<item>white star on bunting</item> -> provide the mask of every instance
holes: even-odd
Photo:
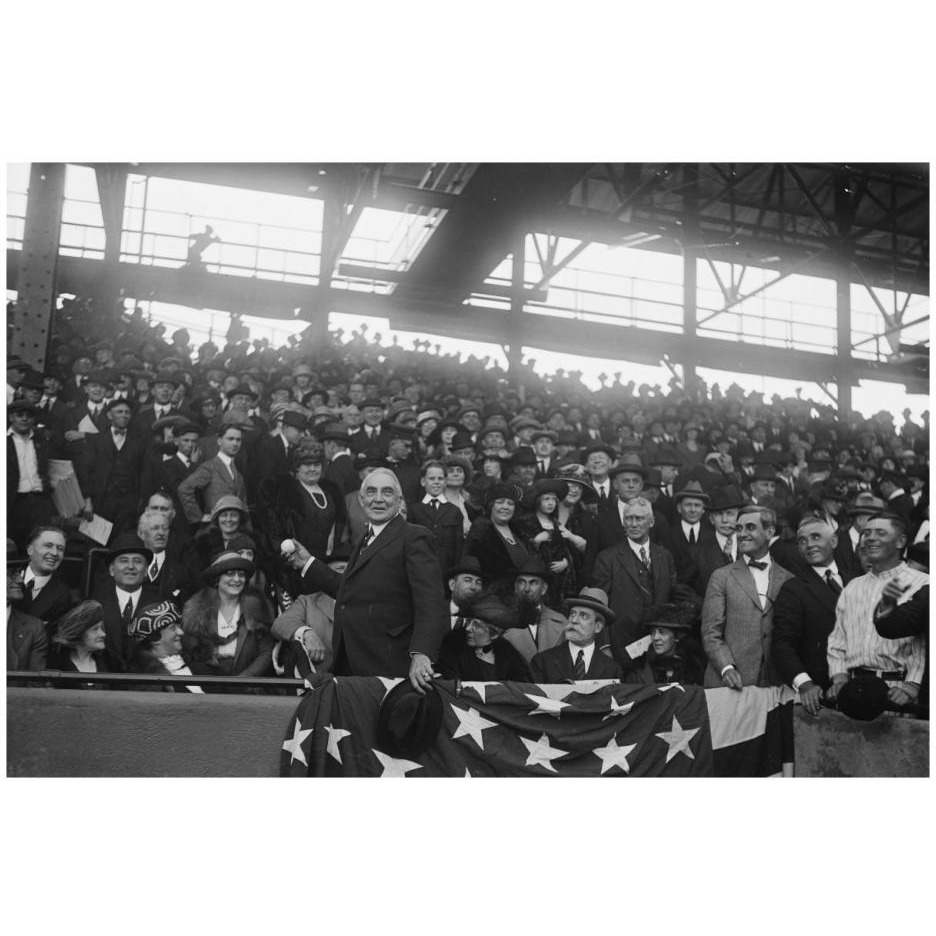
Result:
[[[656,736],[668,744],[668,749],[666,759],[666,764],[681,751],[691,759],[695,759],[688,742],[699,732],[699,728],[689,730],[683,729],[674,715],[671,730],[667,732],[657,733]]]
[[[301,730],[301,722],[297,719],[295,724],[293,737],[283,742],[282,749],[290,753],[291,757],[290,764],[298,760],[308,768],[308,763],[305,754],[301,748],[302,743],[313,733],[312,729]]]
[[[603,717],[602,721],[612,718],[619,715],[623,716],[628,714],[636,703],[632,701],[623,704],[619,704],[612,695],[610,698],[610,713]]]
[[[339,748],[339,742],[344,738],[350,736],[351,732],[347,730],[333,727],[331,724],[325,727],[328,733],[327,752],[330,755],[340,764],[342,764],[342,760]]]
[[[501,684],[497,682],[468,681],[462,683],[462,688],[471,688],[476,692],[483,704],[486,704],[486,688],[489,686],[497,686]]]
[[[485,729],[495,727],[497,723],[483,718],[477,710],[473,709],[463,710],[450,703],[451,707],[459,721],[459,725],[453,735],[453,740],[463,736],[470,736],[483,752],[484,748],[482,733]]]
[[[580,694],[593,694],[605,686],[618,683],[618,680],[608,680],[582,680],[576,681],[573,687],[573,691]]]
[[[600,772],[602,775],[607,771],[616,766],[622,769],[625,774],[629,774],[630,766],[626,757],[633,751],[637,744],[619,746],[613,736],[605,747],[596,749],[592,752],[601,759],[602,763]]]
[[[536,704],[536,708],[528,714],[534,715],[537,714],[550,714],[559,717],[562,709],[569,706],[569,704],[558,699],[554,699],[547,696],[540,696],[524,693],[526,697]],[[570,687],[573,692],[575,687]]]
[[[576,685],[568,684],[537,684],[545,696],[552,700],[559,701],[563,700],[575,692],[580,691]]]
[[[377,677],[384,686],[385,690],[384,698],[398,683],[403,681],[402,678]]]
[[[537,742],[523,737],[519,737],[529,753],[525,766],[539,765],[553,772],[557,772],[550,761],[569,752],[550,747],[548,736],[544,733]]]
[[[418,769],[423,767],[418,763],[404,759],[396,759],[376,749],[372,749],[374,754],[380,762],[383,767],[383,771],[380,777],[404,777],[409,772]]]

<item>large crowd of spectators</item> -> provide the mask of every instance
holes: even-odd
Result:
[[[409,651],[415,687],[424,667],[444,676],[548,681],[600,678],[722,686],[791,685],[809,712],[858,694],[864,679],[885,683],[890,710],[924,711],[928,593],[928,426],[881,410],[868,418],[797,396],[787,398],[673,379],[665,389],[602,376],[601,390],[589,391],[576,372],[537,377],[529,363],[509,373],[487,359],[444,354],[428,342],[386,345],[363,326],[351,335],[311,328],[282,347],[248,339],[236,317],[224,342],[193,346],[188,333],[148,323],[141,310],[101,309],[79,299],[63,301],[55,315],[46,367],[41,374],[16,357],[7,359],[8,449],[8,669],[231,676],[221,691],[237,691],[237,678],[331,670],[367,675],[335,640],[337,582],[396,513],[424,532],[406,548],[423,566],[404,575],[437,593],[423,608],[444,609],[444,634]],[[73,516],[60,515],[49,464],[71,463],[83,500]],[[361,488],[390,471],[390,490]]]

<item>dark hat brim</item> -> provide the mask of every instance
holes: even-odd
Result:
[[[395,758],[414,760],[422,755],[437,738],[442,725],[442,700],[438,693],[431,689],[422,696],[417,692],[408,679],[403,679],[387,695],[381,703],[377,718],[377,741],[379,750]]]
[[[860,673],[848,681],[840,690],[836,700],[838,710],[852,719],[866,721],[874,720],[886,710],[888,699],[888,687],[884,680],[875,675]]]
[[[142,555],[148,563],[152,562],[153,556],[153,552],[144,546],[128,546],[126,547],[118,547],[109,551],[107,555],[107,560],[108,564],[112,562],[121,555],[132,554]]]

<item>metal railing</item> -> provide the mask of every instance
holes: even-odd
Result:
[[[86,686],[90,683],[106,688],[131,688],[135,685],[184,688],[190,685],[206,687],[241,689],[256,688],[272,690],[297,690],[309,687],[303,679],[283,677],[240,677],[189,675],[67,672],[58,670],[43,670],[39,671],[7,671],[7,685],[35,688],[49,688],[48,683],[53,687]]]

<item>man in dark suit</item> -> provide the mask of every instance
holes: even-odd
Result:
[[[774,606],[781,585],[793,576],[770,558],[769,546],[776,527],[776,517],[772,509],[750,504],[738,512],[736,534],[739,557],[733,564],[715,570],[709,581],[703,606],[701,631],[703,645],[709,660],[704,683],[705,688],[726,686],[736,690],[753,685],[765,687],[779,684],[773,668],[770,654]]]
[[[27,547],[28,563],[25,569],[22,599],[14,601],[15,606],[26,614],[40,619],[49,625],[71,608],[73,603],[70,589],[57,573],[64,558],[66,546],[65,532],[57,526],[40,526],[31,531]]]
[[[316,436],[323,442],[326,465],[324,477],[338,486],[345,497],[359,489],[361,480],[358,472],[355,468],[349,447],[349,434],[345,427],[335,423],[327,423],[315,431]]]
[[[194,570],[188,565],[167,552],[167,546],[170,534],[170,519],[163,511],[147,510],[140,517],[136,533],[152,555],[146,571],[146,584],[156,590],[158,601],[171,601],[180,607],[200,588]]]
[[[629,501],[624,510],[625,537],[623,541],[599,553],[596,560],[591,583],[609,595],[609,605],[615,615],[615,625],[609,629],[610,644],[613,657],[626,669],[632,661],[644,653],[649,645],[649,635],[645,625],[646,617],[653,606],[670,601],[677,584],[675,562],[667,549],[650,542],[650,531],[654,523],[652,507],[646,499],[638,497]]]
[[[141,479],[144,463],[144,441],[129,430],[132,412],[130,404],[123,400],[112,400],[104,407],[109,429],[88,437],[77,470],[79,483],[85,496],[84,516],[89,519],[96,513],[114,523],[114,533],[135,528],[139,500]]]
[[[284,410],[274,422],[274,431],[264,436],[257,444],[254,461],[256,481],[290,473],[289,454],[306,434],[308,423],[307,419],[302,413],[291,410]]]
[[[598,649],[597,639],[606,626],[612,625],[615,619],[614,613],[608,606],[608,598],[605,592],[597,588],[584,587],[578,596],[566,599],[563,603],[563,609],[568,619],[564,634],[565,640],[556,646],[538,653],[531,660],[531,669],[534,681],[544,683],[558,683],[586,679],[619,679],[622,672],[620,665]]]
[[[338,574],[312,557],[299,543],[287,561],[302,574],[303,594],[324,591],[336,598],[334,641],[336,660],[335,673],[349,675],[408,677],[419,693],[431,686],[432,670],[443,635],[450,629],[449,615],[437,559],[433,551],[431,535],[425,528],[407,523],[399,514],[403,494],[397,478],[389,469],[375,469],[363,479],[358,498],[368,523],[363,540],[356,546],[344,574]]]
[[[885,509],[896,513],[904,519],[907,524],[911,537],[915,532],[915,527],[911,519],[915,506],[912,496],[904,489],[905,477],[894,472],[884,472],[878,480],[878,486],[885,504]]]
[[[172,495],[177,512],[181,514],[182,509],[177,497],[178,485],[197,468],[196,458],[201,429],[195,422],[188,420],[180,420],[173,428],[172,433],[175,450],[170,457],[160,459],[156,465],[150,484],[144,487],[143,496],[148,499],[154,492],[162,490],[168,492]]]
[[[838,568],[845,572],[852,578],[864,574],[865,570],[860,559],[859,548],[861,533],[870,517],[877,515],[885,509],[884,501],[868,492],[859,492],[855,497],[854,502],[845,509],[848,523],[837,530],[838,543],[835,549],[834,556]]]
[[[172,396],[177,387],[181,384],[181,377],[173,372],[162,372],[155,375],[152,389],[153,395],[153,403],[141,406],[134,420],[133,430],[142,437],[148,439],[152,431],[153,424],[158,421],[170,416],[180,415],[180,411],[172,402]]]
[[[806,517],[799,525],[797,531],[797,546],[808,567],[782,585],[776,599],[771,646],[771,655],[779,678],[796,690],[806,711],[815,716],[819,714],[822,697],[830,682],[827,658],[827,640],[835,624],[835,608],[838,597],[851,575],[839,569],[833,556],[838,540],[834,530],[825,520],[815,517]]]
[[[746,505],[739,490],[734,485],[718,486],[713,490],[706,515],[702,522],[707,523],[713,534],[702,537],[694,555],[696,574],[693,587],[700,599],[704,599],[707,586],[713,572],[717,569],[733,563],[737,557],[737,547],[735,531],[738,510]]]
[[[111,383],[110,376],[99,370],[90,373],[65,413],[62,424],[65,444],[62,448],[61,457],[72,460],[76,465],[83,451],[86,440],[95,434],[105,431],[108,425],[104,412],[105,394]]]
[[[415,428],[402,423],[393,423],[386,429],[389,439],[387,451],[387,463],[399,480],[406,503],[410,503],[418,499],[421,489],[421,471],[419,462],[413,455],[413,449],[416,432]]]
[[[49,523],[55,512],[48,477],[48,466],[51,444],[45,432],[35,427],[36,407],[24,401],[15,401],[7,407],[10,427],[7,437],[7,525],[8,535],[21,546],[28,532],[37,525]]]
[[[7,569],[7,671],[40,671],[46,668],[48,645],[48,637],[42,621],[17,609],[14,605],[23,600],[23,575],[25,562],[15,557],[11,558],[8,550]]]
[[[351,436],[349,446],[352,454],[357,454],[365,449],[378,448],[385,456],[389,447],[389,434],[383,426],[384,412],[383,405],[379,399],[374,396],[363,401],[361,405],[361,411],[363,415],[363,422],[361,430]]]
[[[680,460],[674,449],[668,446],[663,445],[653,449],[647,460],[649,467],[657,469],[660,473],[660,495],[655,504],[655,510],[662,514],[671,527],[678,522],[676,495],[677,491],[676,487],[680,464]]]
[[[146,582],[146,572],[154,556],[134,532],[125,532],[115,538],[107,555],[109,581],[94,588],[89,597],[102,604],[105,633],[105,656],[108,671],[125,672],[130,649],[128,626],[141,609],[159,600],[157,590]]]

